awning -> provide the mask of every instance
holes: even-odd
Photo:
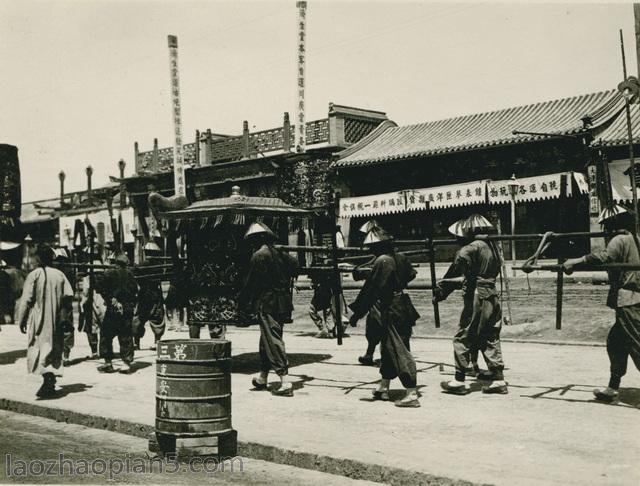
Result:
[[[510,203],[509,180],[492,181],[488,179],[452,185],[420,189],[411,189],[374,195],[344,198],[340,201],[340,218],[363,217],[406,212],[426,209],[426,202],[430,202],[430,207],[435,209],[482,204]],[[584,174],[573,172],[565,172],[519,179],[518,191],[514,201],[518,203],[557,198],[561,196],[561,184],[565,175],[567,197],[573,196],[573,181],[575,180],[579,194],[588,194],[588,185]]]
[[[633,199],[632,194],[632,190],[628,171],[630,167],[628,159],[615,160],[608,163],[611,181],[613,200],[617,203],[632,202]]]

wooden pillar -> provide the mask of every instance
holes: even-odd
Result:
[[[213,156],[212,153],[212,134],[210,129],[207,129],[206,135],[205,146],[205,154],[204,156],[205,160],[203,161],[203,165],[212,165]]]
[[[283,152],[291,152],[291,126],[288,112],[284,112],[283,129]]]
[[[195,135],[195,160],[194,162],[196,167],[197,167],[201,166],[200,153],[200,134],[199,130],[196,130]]]
[[[153,148],[152,161],[151,168],[150,168],[152,173],[154,173],[158,171],[159,165],[159,158],[158,139],[154,137]]]
[[[134,165],[136,173],[136,175],[139,175],[139,168],[140,170],[139,163],[140,163],[139,158],[139,146],[137,141],[135,142],[134,143]]]
[[[244,120],[243,123],[242,146],[242,150],[243,158],[248,158],[250,154],[249,140],[249,136],[248,121]]]

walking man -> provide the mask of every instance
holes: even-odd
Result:
[[[72,313],[73,290],[69,282],[63,273],[51,267],[54,256],[53,248],[43,245],[38,248],[37,255],[39,266],[28,274],[24,284],[22,296],[18,305],[17,318],[21,332],[28,335],[27,364],[29,373],[41,375],[44,382],[35,395],[42,398],[51,397],[55,392],[56,376],[62,376],[62,365],[64,338],[63,323]]]
[[[349,306],[353,312],[350,321],[352,327],[376,305],[379,307],[382,325],[380,379],[379,388],[372,393],[375,400],[389,400],[389,386],[392,379],[398,377],[406,390],[406,396],[394,404],[399,407],[420,407],[416,386],[417,374],[415,362],[410,352],[410,339],[412,328],[419,317],[408,295],[404,292],[409,282],[415,278],[416,272],[404,255],[397,254],[394,249],[392,236],[379,227],[375,227],[365,236],[364,245],[369,247],[376,257],[372,269],[355,301]]]
[[[596,400],[608,403],[615,402],[619,397],[619,389],[622,377],[626,374],[628,359],[630,355],[636,367],[640,371],[640,271],[608,270],[610,286],[606,305],[615,310],[615,322],[609,332],[606,343],[610,364],[610,378],[607,388],[593,390]],[[635,232],[635,219],[633,213],[618,205],[602,210],[599,220],[607,232],[624,231],[611,239],[603,250],[577,258],[567,260],[563,265],[566,273],[571,274],[575,266],[583,263],[592,264],[623,263],[640,265],[639,247],[640,243]]]
[[[106,270],[102,275],[97,276],[96,289],[103,297],[107,307],[100,333],[100,353],[105,362],[97,369],[101,372],[111,373],[115,371],[112,364],[113,356],[113,339],[117,336],[120,349],[120,356],[123,362],[122,368],[118,371],[122,373],[128,373],[132,371],[131,367],[134,357],[134,347],[132,331],[132,325],[133,313],[136,301],[138,289],[133,273],[126,267],[129,263],[128,258],[124,253],[118,253],[113,261],[118,268]]]
[[[144,335],[147,322],[154,336],[154,343],[149,349],[156,350],[157,343],[162,337],[165,331],[164,317],[165,317],[163,298],[159,280],[151,280],[143,278],[140,284],[136,312],[134,319],[135,324],[137,320],[137,329],[134,329],[134,339],[135,349],[140,349],[140,340]],[[144,270],[145,263],[139,267]]]
[[[434,300],[439,301],[445,300],[454,290],[461,287],[463,294],[463,308],[460,319],[459,328],[453,339],[455,366],[455,380],[440,383],[445,392],[462,396],[469,393],[465,383],[466,370],[477,360],[477,351],[482,353],[489,369],[489,374],[477,376],[491,380],[491,384],[482,388],[483,393],[492,393],[507,394],[508,390],[503,374],[504,367],[500,339],[500,332],[502,315],[496,283],[501,267],[501,261],[496,247],[493,242],[476,239],[477,235],[493,232],[494,228],[488,220],[481,215],[475,214],[455,223],[448,229],[464,245],[457,253],[453,263],[434,291]]]
[[[297,260],[287,253],[274,248],[275,235],[264,223],[252,223],[244,238],[255,251],[250,260],[244,284],[239,296],[239,308],[247,312],[257,314],[260,326],[260,340],[259,349],[261,364],[261,370],[259,376],[252,378],[252,385],[259,390],[267,389],[268,371],[272,370],[280,377],[281,385],[273,394],[284,396],[293,396],[292,383],[287,379],[288,371],[288,363],[283,336],[283,324],[290,321],[293,308],[292,297],[292,289],[293,279],[297,276],[298,268]]]

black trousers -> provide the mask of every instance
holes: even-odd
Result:
[[[271,314],[259,312],[260,334],[259,351],[261,362],[261,371],[266,372],[273,370],[278,376],[283,376],[288,374],[288,363],[285,346],[283,339],[283,319],[278,319]]]
[[[102,325],[100,336],[100,356],[110,362],[113,358],[113,338],[118,337],[121,359],[126,363],[132,363],[134,358],[134,348],[132,327],[133,311],[126,311],[122,314],[119,314],[109,307],[106,312]]]
[[[499,323],[502,315],[499,301],[497,296],[481,297],[476,293],[472,299],[465,300],[458,331],[454,337],[453,342],[456,375],[456,379],[464,379],[465,371],[470,365],[477,361],[478,352],[482,353],[490,371],[501,372],[504,368],[500,338],[500,327]]]
[[[412,329],[410,325],[395,326],[391,323],[387,323],[383,330],[380,349],[381,353],[380,373],[382,378],[390,380],[398,377],[405,388],[416,388],[417,374],[415,361],[410,352],[410,337],[412,333]]]
[[[626,374],[628,361],[630,355],[637,369],[640,370],[640,304],[631,306],[622,307],[616,308],[616,321],[609,333],[607,339],[607,352],[609,356],[611,376],[618,379],[618,380]]]

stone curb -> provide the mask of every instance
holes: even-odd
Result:
[[[405,469],[366,463],[349,459],[344,459],[287,449],[258,443],[238,441],[238,455],[240,456],[342,476],[354,479],[385,483],[393,485],[441,485],[462,486],[478,484],[467,481],[453,479]],[[0,409],[12,412],[46,418],[61,422],[70,423],[100,430],[106,430],[146,439],[155,431],[150,425],[123,420],[94,416],[89,414],[8,399],[0,397]]]

